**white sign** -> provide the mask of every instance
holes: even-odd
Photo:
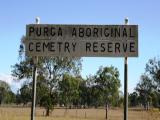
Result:
[[[26,32],[26,39],[25,44],[26,54],[29,56],[54,56],[79,57],[83,56],[116,57],[137,57],[138,55],[138,26],[136,25],[58,25],[36,24],[29,24],[31,25],[27,25]]]

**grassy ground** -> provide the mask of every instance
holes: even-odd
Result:
[[[68,109],[67,111],[64,109],[53,109],[55,110],[51,113],[50,117],[45,117],[45,111],[44,109],[36,108],[36,120],[105,120],[105,110],[103,109]],[[30,108],[16,108],[4,107],[0,107],[0,120],[30,120]],[[143,111],[139,109],[129,109],[129,111],[128,120],[160,120],[160,111],[157,110]],[[123,120],[123,110],[121,109],[111,109],[113,110],[109,110],[109,113],[108,120]]]

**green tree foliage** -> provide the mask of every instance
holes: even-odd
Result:
[[[79,75],[79,74],[81,70],[81,58],[75,58],[57,57],[39,57],[38,59],[38,63],[36,63],[36,65],[38,70],[37,77],[37,81],[38,79],[42,80],[43,82],[43,85],[41,86],[40,84],[38,85],[40,88],[43,86],[45,90],[47,85],[47,91],[45,94],[45,96],[47,96],[50,102],[51,97],[52,99],[54,95],[55,92],[56,94],[56,89],[58,89],[58,83],[60,79],[62,79],[63,74],[67,73],[70,74],[75,75]],[[19,56],[20,54],[21,61],[12,66],[12,76],[14,76],[17,80],[26,79],[32,79],[32,78],[33,58],[28,57],[24,55],[24,47],[25,36],[23,36],[21,40],[21,44],[19,50]],[[37,97],[39,103],[41,101],[41,106],[42,104],[46,109],[47,114],[45,115],[49,115],[49,109],[53,107],[47,107],[48,105],[44,103],[44,104],[42,103],[43,101],[44,100],[40,100],[39,96]],[[40,94],[39,90],[37,88],[38,94]],[[43,81],[44,79],[46,82]],[[51,101],[50,103],[52,103]],[[45,105],[47,106],[44,106]]]
[[[137,106],[139,101],[139,97],[137,93],[138,92],[132,92],[134,93],[130,93],[129,96],[129,106],[133,107]]]
[[[148,73],[148,76],[153,80],[153,84],[155,87],[156,92],[159,92],[160,94],[160,60],[157,58],[152,58],[154,59],[150,59],[146,65],[146,69],[145,67],[146,73]]]
[[[156,107],[160,106],[160,60],[157,58],[152,58],[154,59],[149,59],[149,60],[146,65],[145,69],[145,73],[141,75],[140,80],[135,89],[138,94],[138,100],[136,96],[135,97],[135,92],[134,94],[132,93],[130,97],[130,99],[135,99],[133,100],[134,102],[136,98],[138,102],[138,104],[143,104],[145,108],[148,108],[149,105],[154,105],[152,106]]]
[[[148,106],[147,107],[148,103],[152,102],[151,101],[151,94],[153,91],[153,86],[152,81],[145,73],[143,76],[142,74],[140,81],[137,85],[136,87],[136,91],[139,93],[140,97],[140,101],[144,106],[146,109]]]
[[[40,100],[40,105],[44,107],[46,110],[46,116],[49,116],[50,112],[54,109],[54,105],[57,104],[57,100],[58,96],[57,92],[51,92],[53,93],[48,93],[42,96],[42,98]]]
[[[18,89],[16,96],[15,104],[16,103],[18,105],[22,103],[23,102],[21,98],[21,96],[19,91]]]
[[[68,105],[71,109],[71,105],[78,105],[79,97],[79,86],[81,81],[80,78],[71,76],[67,74],[64,74],[63,79],[62,77],[62,81],[59,81],[59,87],[61,102],[67,107]]]
[[[95,107],[107,105],[107,106],[109,105],[116,106],[120,106],[122,100],[122,96],[121,98],[119,91],[120,86],[119,73],[118,69],[112,66],[108,67],[100,67],[96,74],[92,76],[92,75],[89,76],[86,81],[86,88],[84,89],[87,89],[85,94],[87,95],[87,100],[86,102],[88,106],[95,106]]]
[[[20,80],[25,78],[30,79],[31,79],[32,75],[33,60],[31,58],[27,57],[26,57],[24,61],[19,61],[21,62],[17,63],[13,66],[11,67],[13,68],[12,71],[12,76],[14,76],[16,80]]]
[[[160,107],[160,59],[155,57],[155,58],[149,60],[147,64],[146,63],[146,67],[145,70],[148,75],[152,81],[152,85],[154,86],[154,92],[153,90],[151,97],[152,95],[152,102],[155,107]]]
[[[58,100],[58,96],[57,89],[53,89],[53,90],[50,89],[50,85],[48,81],[44,78],[45,77],[40,75],[38,78],[37,83],[37,96],[36,98],[37,104],[41,104],[39,105],[43,107],[46,109],[46,116],[49,116],[51,110],[52,111],[54,109],[54,105],[57,104]]]
[[[42,97],[44,100],[44,96],[47,96],[49,94],[49,90],[47,82],[47,80],[45,80],[43,76],[38,76],[37,83],[36,96],[36,104],[40,104],[38,105],[46,107],[45,106],[43,103]],[[32,82],[31,83],[32,85]]]
[[[29,102],[31,102],[31,90],[32,92],[30,84],[24,84],[20,89],[20,96],[21,100],[23,103],[23,105],[25,105]]]
[[[100,91],[101,95],[98,97],[102,97],[102,99],[103,103],[110,104],[114,105],[116,103],[115,101],[117,96],[119,96],[119,90],[120,86],[119,73],[118,69],[113,67],[113,66],[109,67],[100,67],[100,68],[97,73],[95,77],[95,82],[97,87]]]
[[[48,95],[49,99],[53,98],[54,94],[58,88],[59,86],[58,87],[59,83],[58,85],[59,80],[61,80],[63,75],[66,73],[71,74],[77,76],[75,75],[79,75],[81,68],[81,59],[79,58],[63,58],[57,57],[55,58],[44,58],[40,59],[42,60],[42,68],[43,69],[39,70],[40,75],[44,77],[44,78],[47,82],[47,84],[49,91],[47,97]],[[49,109],[53,107],[52,105],[52,107],[48,107],[44,106],[46,108],[47,108],[46,110],[47,114],[46,113],[47,117],[49,114],[48,109]],[[45,105],[46,105],[47,104],[42,104]]]
[[[96,83],[96,75],[91,75],[87,77],[86,84],[87,89],[86,92],[86,98],[87,98],[86,102],[88,106],[88,107],[93,106],[96,108],[101,105],[104,105],[102,101],[103,96],[101,96],[100,90],[97,84]]]
[[[83,106],[85,109],[86,105],[88,105],[89,102],[90,104],[90,96],[89,89],[86,84],[86,80],[85,82],[82,78],[82,80],[79,84],[79,103],[81,106],[79,107]]]
[[[15,99],[15,95],[11,90],[9,84],[8,84],[5,82],[0,80],[0,105],[3,103],[7,104],[12,103],[14,103],[16,98]]]

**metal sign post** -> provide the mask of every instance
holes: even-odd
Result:
[[[127,57],[125,57],[124,62],[124,120],[128,120],[128,68]],[[125,21],[125,25],[128,25],[128,18],[126,18]]]
[[[32,101],[31,114],[31,120],[35,120],[35,113],[36,99],[36,88],[37,74],[37,69],[38,57],[36,56],[34,57],[33,58],[33,77],[32,90]],[[36,19],[36,24],[39,24],[40,21],[38,17]]]

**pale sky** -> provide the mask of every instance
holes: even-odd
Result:
[[[159,31],[160,25],[160,13],[159,15],[160,7],[160,0],[118,0],[58,0],[46,0],[42,1],[38,0],[25,0],[27,1],[17,0],[12,1],[10,0],[1,0],[0,9],[0,39],[1,43],[0,48],[1,61],[0,66],[0,79],[7,81],[11,85],[13,89],[21,87],[19,84],[12,81],[12,77],[10,76],[11,70],[11,66],[18,62],[18,51],[21,37],[25,34],[25,28],[27,24],[35,23],[35,17],[39,16],[42,24],[100,24],[104,25],[113,24],[124,24],[125,17],[129,17],[129,24],[139,24],[139,57],[135,58],[128,58],[128,67],[129,65],[128,78],[129,82],[128,84],[129,92],[132,92],[139,80],[140,76],[144,71],[145,65],[150,58],[157,57],[160,55],[160,46],[159,48],[160,40],[160,29]],[[91,74],[95,74],[99,67],[100,66],[108,66],[112,65],[118,68],[120,72],[120,77],[122,86],[121,89],[123,92],[124,66],[124,58],[113,58],[105,57],[107,58],[97,57],[87,57],[83,59],[83,64],[82,75],[85,79],[87,75]]]

